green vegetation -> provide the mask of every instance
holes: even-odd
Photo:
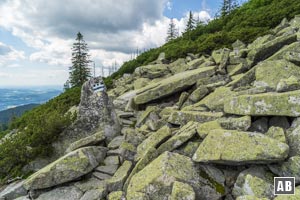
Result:
[[[35,107],[36,107],[40,104],[30,104],[26,105],[20,106],[13,108],[11,108],[6,110],[0,111],[0,132],[6,130],[8,127],[9,122],[13,119],[17,117],[19,117],[25,112],[34,108]],[[1,135],[0,137],[1,139]]]
[[[65,113],[73,106],[79,104],[80,100],[80,88],[76,87],[70,89],[44,104],[35,108],[32,110],[27,112],[21,117],[14,120],[10,125],[9,130],[17,129],[18,133],[10,137],[14,139],[5,140],[0,146],[0,179],[4,180],[16,176],[22,175],[21,169],[25,165],[37,157],[48,156],[51,152],[51,144],[64,129],[71,124],[75,117]]]
[[[260,36],[267,34],[270,29],[275,27],[280,23],[283,18],[292,19],[295,15],[300,13],[300,0],[249,0],[249,2],[234,10],[229,14],[218,18],[205,25],[198,26],[193,30],[176,39],[172,40],[161,47],[154,49],[152,49],[142,54],[135,59],[124,63],[120,69],[109,77],[104,80],[108,88],[112,87],[113,80],[119,78],[125,73],[133,73],[135,69],[140,66],[145,65],[155,60],[161,52],[166,52],[166,57],[170,62],[187,55],[187,53],[194,53],[209,54],[213,50],[225,47],[231,47],[231,44],[238,39],[246,43],[250,43]]]

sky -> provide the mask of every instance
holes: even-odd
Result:
[[[164,44],[170,19],[173,18],[181,33],[184,29],[187,19],[188,12],[193,11],[195,17],[205,21],[211,20],[220,7],[222,0],[116,0],[112,1],[107,0],[0,0],[0,88],[15,86],[24,86],[63,85],[68,78],[71,64],[71,49],[78,30],[82,33],[88,45],[91,60],[95,61],[96,75],[101,75],[101,67],[110,67],[116,63],[119,67],[124,62],[130,60],[137,48],[141,50],[158,47]],[[109,74],[106,69],[104,75]]]

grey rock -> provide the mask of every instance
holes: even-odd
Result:
[[[85,147],[69,153],[50,164],[39,171],[28,177],[24,183],[24,187],[28,190],[32,190],[48,188],[54,186],[74,180],[90,172],[103,161],[106,154],[107,149],[103,147]]]
[[[120,133],[120,126],[117,115],[115,111],[114,106],[112,102],[105,91],[93,91],[93,85],[97,83],[103,83],[102,77],[95,77],[84,83],[82,87],[81,94],[81,99],[79,107],[79,111],[77,119],[73,124],[60,134],[57,140],[52,145],[54,148],[54,158],[56,159],[64,154],[64,153],[71,143],[75,142],[81,139],[89,136],[99,131],[103,131],[107,142],[111,141],[115,137]]]
[[[281,177],[295,177],[295,183],[297,186],[300,182],[300,156],[294,156],[292,157],[291,157],[286,161],[282,163],[273,165],[269,165],[270,170],[275,174],[279,175]]]
[[[270,198],[270,199],[274,198],[274,193],[273,195],[274,190],[273,183],[273,174],[263,167],[252,167],[240,173],[235,184],[232,192],[233,194],[236,198],[240,196],[249,195],[253,195],[259,198]]]
[[[117,149],[121,144],[124,140],[124,137],[122,136],[118,136],[116,137],[109,143],[107,147],[110,149]]]
[[[61,187],[57,188],[45,193],[41,194],[37,199],[38,200],[80,200],[83,194],[84,193],[77,188],[73,186],[68,186],[70,187]]]
[[[27,194],[27,191],[23,186],[24,181],[16,181],[18,182],[14,182],[8,185],[5,189],[0,192],[0,199],[3,198],[6,200],[11,200],[19,197],[24,196]]]
[[[92,176],[100,180],[105,180],[111,178],[111,175],[110,175],[103,173],[99,172],[95,172],[91,175],[94,175]]]
[[[105,165],[101,166],[98,166],[95,170],[95,171],[100,172],[113,176],[114,174],[117,170],[119,166],[117,165]]]
[[[119,160],[119,156],[109,156],[104,159],[104,164],[107,165],[119,165],[120,161]]]
[[[106,185],[107,185],[105,181],[102,181],[96,178],[92,177],[90,178],[79,181],[74,184],[74,186],[78,188],[83,192],[84,192],[95,189],[99,188],[106,187]]]

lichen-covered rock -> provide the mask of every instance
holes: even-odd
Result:
[[[96,188],[98,189],[93,189],[85,192],[83,196],[79,199],[82,200],[98,200],[103,198],[106,197],[107,193],[107,190],[106,185],[101,185],[103,186]]]
[[[102,131],[101,131],[85,138],[79,140],[71,144],[70,145],[66,151],[66,153],[68,153],[82,147],[88,146],[92,146],[100,143],[105,140],[104,132]]]
[[[288,156],[289,146],[276,140],[259,133],[243,132],[231,130],[226,130],[219,129],[215,130],[212,130],[200,145],[193,157],[194,162],[211,163],[217,163],[229,165],[238,165],[250,163],[269,163],[276,162],[284,160]]]
[[[7,186],[6,187],[4,190],[0,191],[0,199],[4,198],[6,200],[12,200],[19,197],[24,196],[27,194],[27,191],[23,186],[24,181],[17,181],[12,183]]]
[[[199,166],[200,172],[200,176],[205,179],[207,179],[218,193],[222,195],[222,196],[226,194],[225,179],[224,173],[219,169],[211,165],[201,165]]]
[[[151,65],[143,66],[136,68],[134,74],[138,77],[154,79],[160,77],[164,76],[170,73],[170,71],[167,65],[161,64],[157,64],[155,65]]]
[[[199,124],[197,128],[197,132],[200,137],[200,138],[204,139],[209,133],[212,130],[218,129],[222,129],[221,125],[220,124],[217,120],[213,121],[212,121]]]
[[[196,130],[198,123],[194,122],[189,122],[184,126],[173,136],[165,142],[159,146],[157,150],[158,154],[160,154],[166,151],[171,151],[175,149],[183,144],[190,139],[196,134]]]
[[[281,177],[295,177],[295,183],[298,184],[300,183],[300,156],[294,156],[292,157],[291,157],[286,161],[282,163],[279,164],[269,165],[270,170]]]
[[[107,181],[108,191],[110,192],[115,191],[122,190],[123,184],[125,183],[126,179],[128,176],[132,167],[132,162],[126,160],[120,167],[116,172],[113,177],[108,180]]]
[[[186,102],[189,96],[189,93],[185,92],[181,93],[178,103],[178,109],[180,110],[185,102]]]
[[[237,200],[269,200],[269,198],[260,198],[253,195],[242,195],[244,196],[240,196],[235,199]]]
[[[281,93],[269,93],[250,95],[243,95],[236,97],[229,98],[224,104],[224,111],[227,113],[239,115],[263,116],[288,116],[295,117],[300,116],[300,90],[296,91]]]
[[[255,196],[259,198],[270,198],[270,199],[274,198],[274,193],[273,195],[274,190],[273,181],[273,174],[266,170],[266,168],[260,167],[252,167],[240,173],[240,174],[237,179],[233,189],[232,194],[236,197],[247,195],[251,195]]]
[[[295,188],[295,195],[283,195],[275,197],[274,200],[300,200],[300,186],[299,186]]]
[[[150,84],[147,86],[137,91],[137,96],[135,96],[134,101],[135,103],[139,105],[141,104],[145,104],[154,100],[162,98],[170,95],[174,93],[182,91],[196,83],[199,79],[213,75],[215,72],[215,67],[208,67],[204,68],[201,68],[184,72],[176,74],[175,75],[168,78],[162,80],[156,83]]]
[[[150,113],[158,111],[158,107],[154,106],[148,106],[146,110],[141,113],[138,117],[137,124],[136,122],[136,127],[139,127],[146,121],[147,117],[151,114]]]
[[[285,138],[285,133],[283,129],[279,127],[270,127],[268,131],[265,135],[266,135],[283,143],[287,143],[286,136]]]
[[[296,156],[300,155],[300,129],[299,122],[295,121],[294,121],[292,125],[291,129],[286,132],[286,136],[288,143],[290,147],[289,157]]]
[[[173,185],[172,191],[171,195],[170,200],[195,200],[196,196],[194,191],[192,187],[189,185],[188,184],[176,181],[175,181]]]
[[[299,77],[298,79],[297,77],[293,75],[288,78],[286,79],[281,79],[278,84],[276,90],[278,92],[284,92],[289,91],[296,90],[300,89]]]
[[[217,199],[221,197],[208,185],[210,184],[200,177],[197,169],[194,165],[190,158],[175,153],[165,152],[153,161],[142,170],[133,176],[129,184],[127,191],[127,200],[146,199],[162,199],[170,197],[172,190],[172,186],[175,181],[179,181],[188,184],[193,187],[196,194],[196,199]]]
[[[164,126],[156,132],[151,134],[148,138],[143,141],[137,148],[137,151],[136,160],[139,160],[150,148],[154,148],[167,138],[171,136],[172,134],[170,128],[166,126]]]
[[[24,186],[27,190],[33,190],[47,188],[64,183],[74,180],[90,172],[103,161],[106,154],[107,149],[103,147],[85,147],[69,153],[50,164],[43,168],[26,179]]]
[[[116,137],[106,146],[110,149],[117,149],[121,144],[124,140],[124,137],[122,136],[118,136]]]
[[[244,116],[242,117],[230,117],[217,119],[218,123],[220,124],[222,128],[230,130],[237,130],[246,131],[250,128],[251,124],[251,117],[249,116]]]
[[[90,177],[92,178],[84,179],[75,183],[74,186],[78,188],[83,192],[84,192],[95,189],[100,188],[106,187],[107,183],[106,185],[105,181],[97,179],[98,178]]]
[[[189,62],[186,64],[188,65],[190,70],[198,68],[199,66],[205,62],[205,58],[203,57],[196,59]]]
[[[206,122],[215,120],[222,117],[224,113],[220,112],[207,112],[189,111],[176,111],[172,113],[168,120],[169,123],[180,125],[184,125],[191,121],[198,122]]]
[[[190,100],[194,102],[198,102],[200,100],[206,95],[209,93],[209,89],[208,91],[207,87],[203,86],[198,87],[194,92],[193,90],[193,92],[189,97]]]
[[[205,105],[207,107],[211,110],[216,111],[223,111],[224,107],[224,103],[227,98],[231,98],[235,96],[237,94],[228,87],[219,87],[212,93],[211,93],[193,106],[194,107]]]
[[[263,60],[271,56],[272,55],[284,46],[292,43],[297,41],[297,35],[295,34],[291,34],[293,35],[286,35],[275,38],[275,39],[265,43],[261,43],[250,50],[250,51],[248,54],[248,58],[252,60],[254,63],[258,63],[258,62]]]
[[[150,81],[150,79],[146,78],[140,78],[134,81],[134,89],[137,90],[141,88],[146,86]]]
[[[107,197],[108,200],[125,200],[124,193],[121,191],[113,191],[115,192],[111,192]]]
[[[175,74],[183,72],[188,70],[189,66],[188,64],[187,66],[186,60],[184,58],[180,58],[175,61],[169,64],[169,68],[173,74]]]
[[[283,91],[287,91],[287,90],[290,86],[292,90],[294,86],[292,82],[294,78],[289,78],[294,75],[296,79],[300,77],[299,67],[285,60],[276,60],[274,61],[264,61],[257,65],[255,75],[256,79],[254,83],[255,87],[264,87],[270,90],[275,91],[275,90],[283,92]],[[283,79],[288,79],[287,81],[281,80]]]
[[[68,186],[70,187],[61,187],[57,188],[45,193],[41,194],[37,199],[38,200],[80,200],[83,194],[79,189],[73,186]]]

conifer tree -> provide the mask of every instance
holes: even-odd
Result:
[[[83,36],[79,31],[77,34],[76,41],[73,45],[72,50],[72,66],[68,69],[70,70],[69,75],[70,75],[69,80],[72,87],[82,86],[84,82],[88,80],[89,77],[91,77],[91,71],[88,65],[91,61],[89,60],[89,56],[88,52],[89,50],[86,42],[84,41]]]
[[[194,19],[192,11],[190,11],[189,14],[189,16],[186,27],[185,32],[188,32],[194,29],[196,25],[195,19]]]
[[[236,0],[223,0],[221,8],[221,16],[225,16],[229,14],[233,10],[238,7],[238,4]]]
[[[173,19],[170,19],[169,27],[168,30],[167,35],[166,42],[168,42],[176,38],[177,38],[179,33],[178,34],[178,29],[177,29]]]

